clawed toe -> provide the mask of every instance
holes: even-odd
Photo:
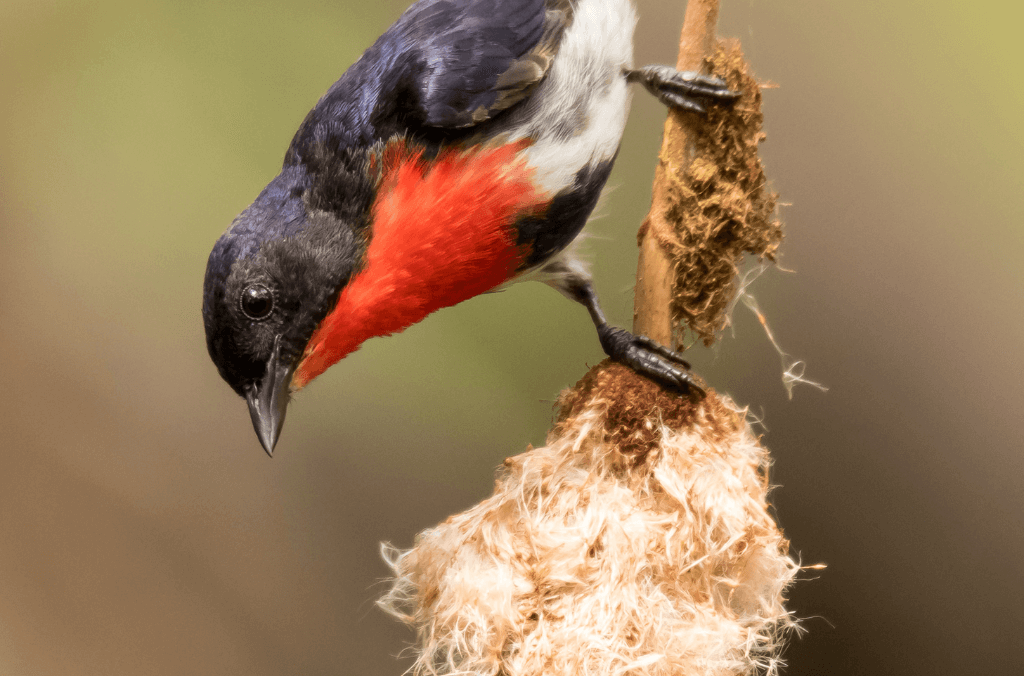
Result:
[[[633,335],[634,341],[639,345],[670,361],[682,366],[684,369],[689,370],[691,367],[688,361],[683,358],[681,354],[670,349],[643,335]]]
[[[653,65],[638,69],[625,71],[626,80],[640,83],[666,105],[705,114],[707,103],[726,105],[732,104],[740,97],[741,93],[729,89],[725,81],[716,77],[703,75],[692,71],[679,71],[669,66]]]
[[[606,325],[598,330],[602,346],[612,359],[630,367],[637,372],[667,387],[681,391],[704,396],[706,392],[689,371],[689,364],[682,356],[644,336],[638,336],[621,329]]]
[[[560,288],[566,295],[587,307],[596,328],[601,345],[607,355],[612,359],[627,366],[667,388],[704,397],[706,392],[699,380],[689,372],[690,365],[680,354],[665,347],[645,336],[635,335],[623,329],[609,325],[598,303],[597,296],[588,277],[563,278]]]

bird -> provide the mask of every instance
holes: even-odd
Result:
[[[633,69],[632,46],[636,15],[631,0],[417,0],[345,71],[309,112],[288,145],[281,170],[217,240],[207,262],[202,308],[208,351],[221,376],[247,403],[254,428],[264,451],[273,456],[291,396],[370,338],[398,333],[440,309],[527,279],[545,283],[587,308],[607,356],[666,386],[699,396],[703,392],[679,353],[607,323],[589,273],[574,245],[596,205],[616,159],[629,109],[632,83],[639,83],[669,106],[700,114],[710,105],[730,105],[738,96],[721,79],[658,65]]]

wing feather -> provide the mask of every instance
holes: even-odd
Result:
[[[472,126],[488,119],[526,98],[545,76],[557,51],[562,34],[571,21],[571,6],[567,0],[425,0],[410,8],[401,27],[419,51],[418,60],[422,70],[418,83],[418,101],[424,125],[429,127],[460,128]]]

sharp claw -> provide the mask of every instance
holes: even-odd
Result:
[[[706,396],[706,390],[700,385],[697,382],[691,374],[685,373],[678,373],[677,378],[678,387],[689,392],[693,392],[702,397]]]
[[[622,329],[614,328],[605,324],[599,328],[602,345],[611,358],[630,367],[635,371],[665,386],[702,396],[706,395],[705,389],[697,383],[690,374],[677,368],[677,364],[688,370],[690,365],[677,353],[644,336],[636,336]]]
[[[684,87],[679,88],[684,95],[695,96],[731,101],[739,98],[741,93],[726,88],[724,82],[721,86],[697,84],[688,85]]]
[[[636,70],[624,71],[628,81],[641,83],[667,105],[705,115],[707,110],[697,98],[722,104],[729,104],[740,98],[740,92],[728,89],[725,81],[719,77],[703,75],[693,71],[678,71],[672,67],[655,65]]]
[[[658,92],[658,98],[665,104],[671,107],[694,112],[701,114],[706,114],[706,109],[699,103],[695,100],[687,96],[680,95],[666,90],[662,90]]]
[[[739,92],[727,89],[713,88],[707,87],[709,88],[695,88],[693,92],[694,95],[702,96],[724,100],[734,100],[740,98],[740,93]]]
[[[644,347],[658,355],[670,361],[676,362],[688,370],[691,368],[691,364],[678,353],[645,336],[639,334],[634,336],[635,340]],[[684,374],[684,377],[689,378],[689,374]]]

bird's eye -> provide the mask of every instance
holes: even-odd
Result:
[[[240,300],[240,309],[245,316],[252,320],[260,320],[265,319],[272,313],[274,306],[274,296],[271,290],[265,286],[260,284],[253,284],[246,287],[242,292]]]

